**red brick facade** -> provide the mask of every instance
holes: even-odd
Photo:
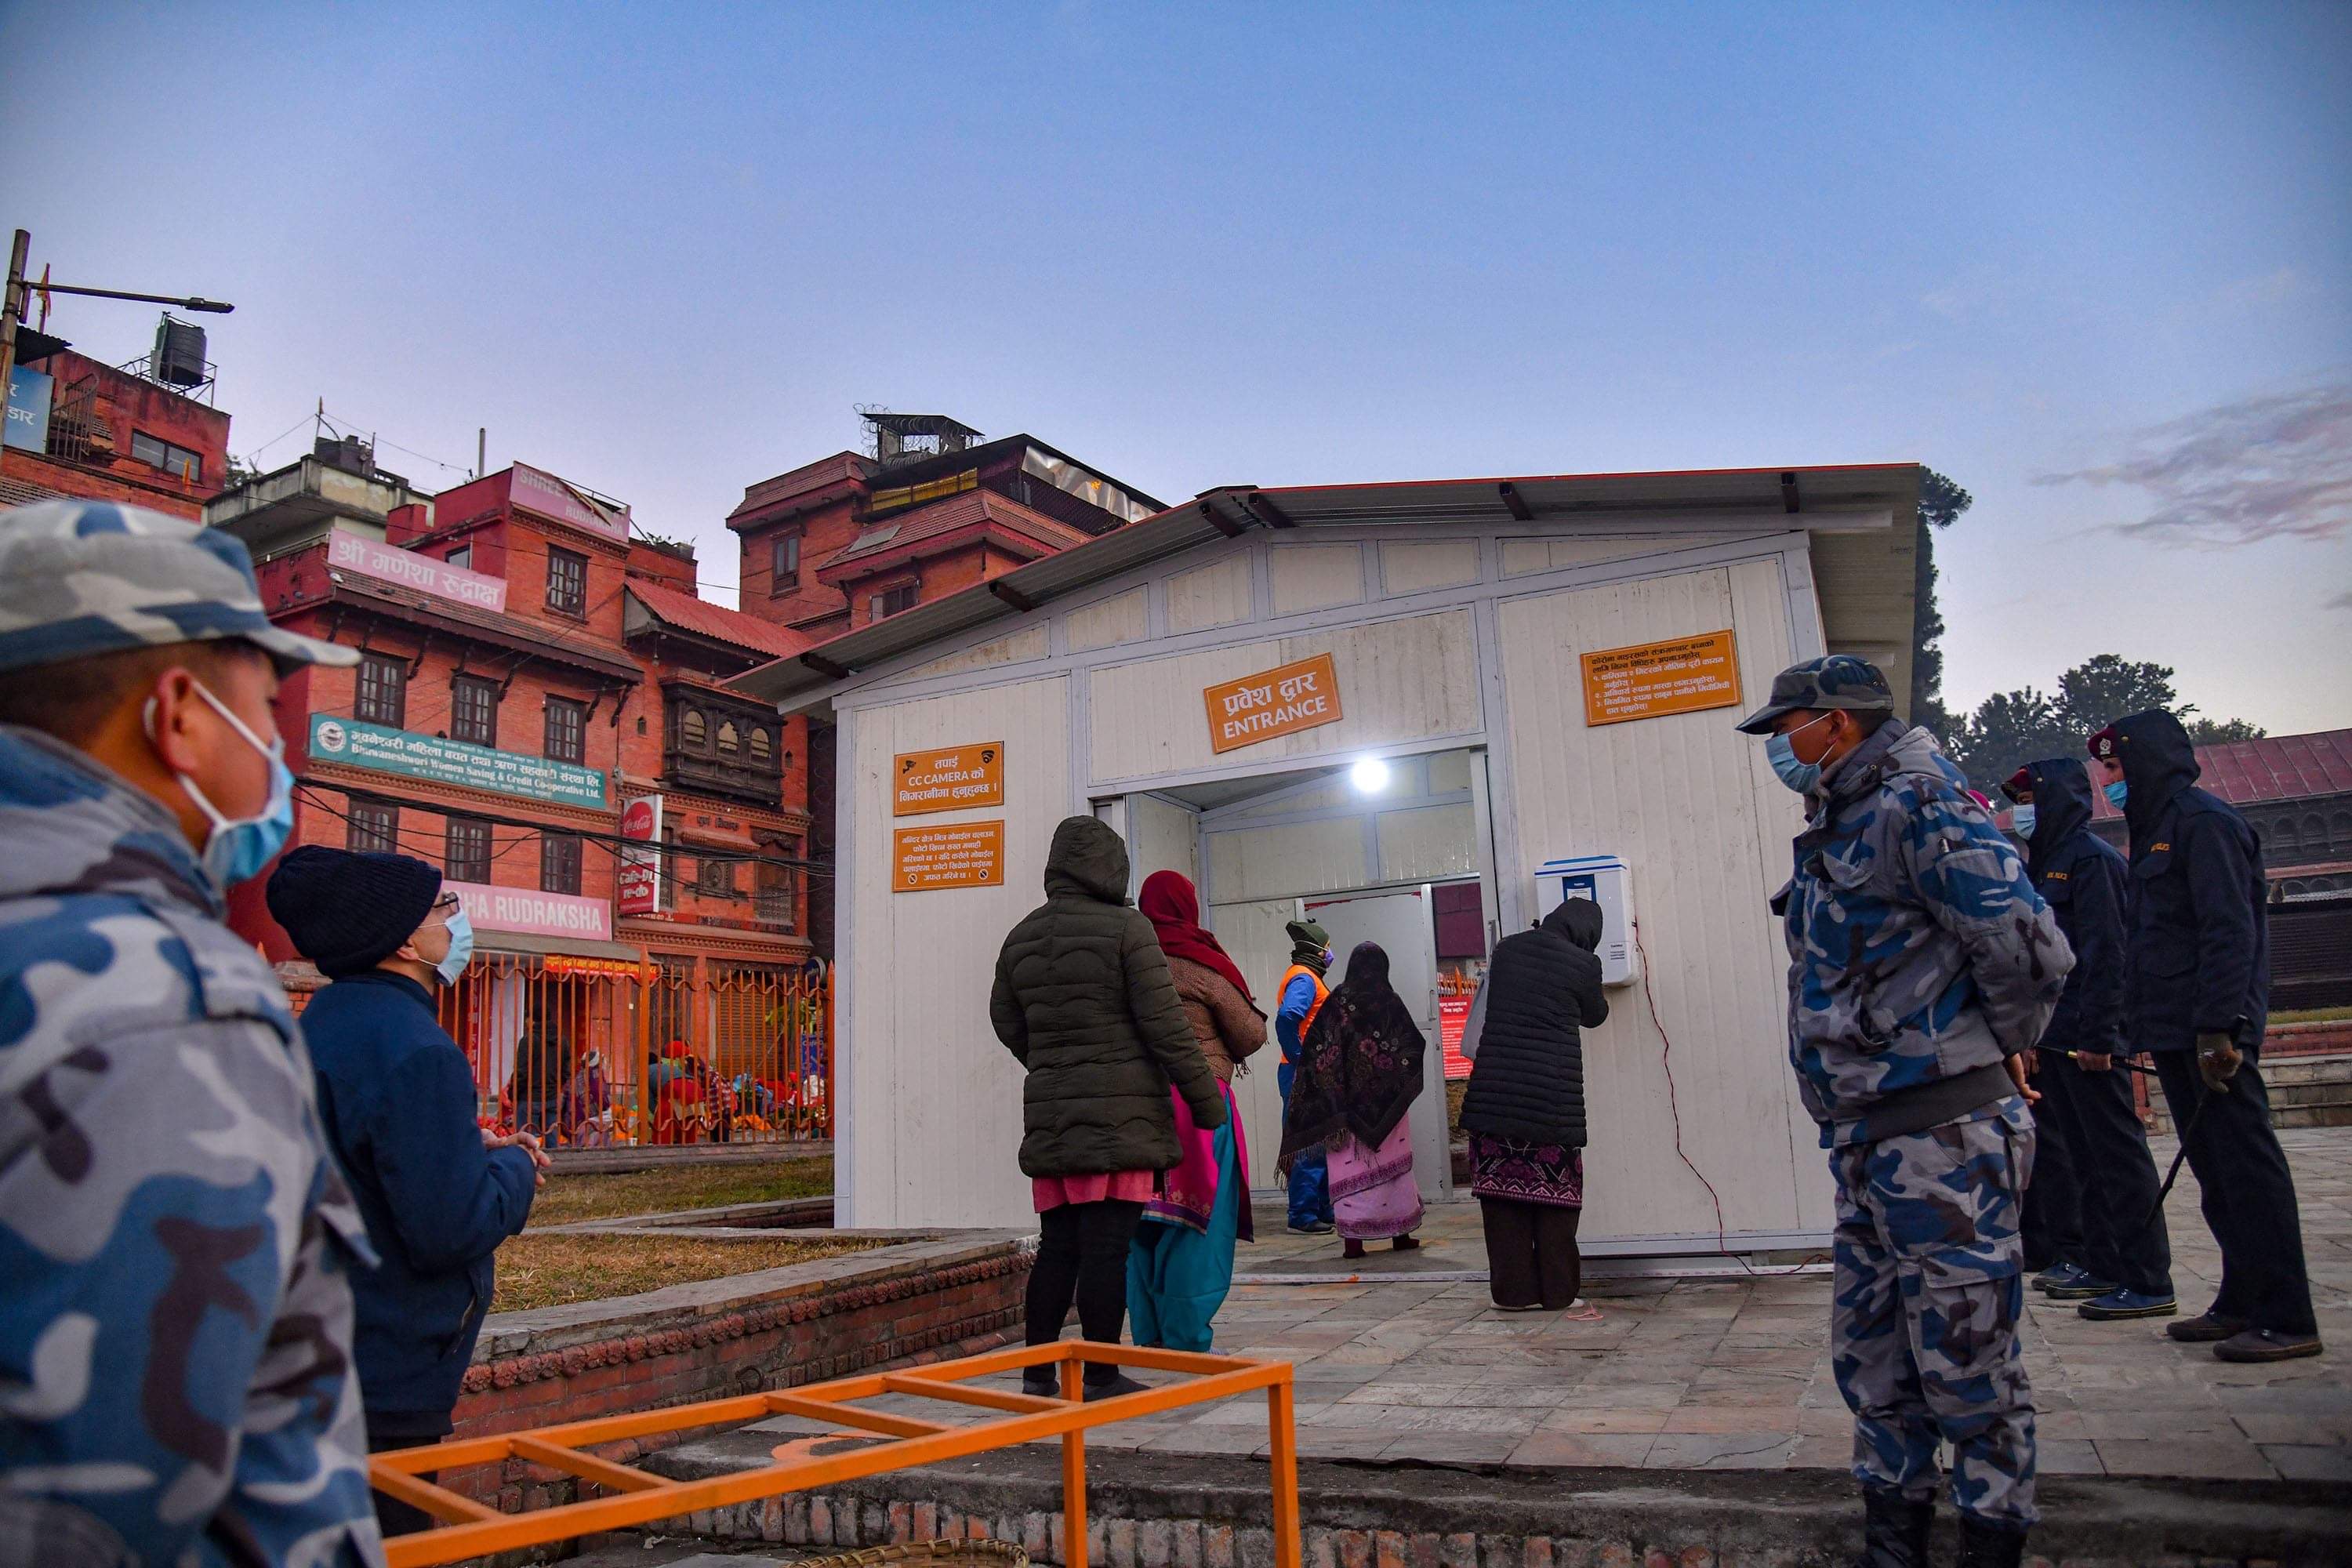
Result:
[[[54,378],[47,453],[0,447],[0,478],[16,482],[7,489],[9,502],[37,499],[39,492],[131,504],[182,517],[200,519],[205,506],[226,484],[230,416],[173,390],[68,350],[26,365]],[[165,447],[167,467],[145,460],[133,451],[155,453],[143,437]]]

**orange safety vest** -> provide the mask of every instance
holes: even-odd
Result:
[[[1304,975],[1313,982],[1316,998],[1299,1026],[1299,1035],[1302,1044],[1317,1016],[1328,994],[1328,988],[1321,976],[1313,969],[1302,963],[1294,963],[1284,974],[1278,984],[1276,994],[1277,1005],[1295,977]]]

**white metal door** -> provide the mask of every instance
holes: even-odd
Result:
[[[1329,983],[1343,982],[1349,956],[1357,943],[1375,942],[1389,954],[1391,984],[1412,1013],[1429,1046],[1423,1059],[1423,1090],[1409,1110],[1416,1183],[1425,1200],[1444,1200],[1453,1196],[1450,1142],[1439,1037],[1433,922],[1429,889],[1302,901],[1307,914],[1326,928],[1335,957]]]

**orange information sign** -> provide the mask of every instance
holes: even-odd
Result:
[[[1741,701],[1732,629],[1649,644],[1582,654],[1587,724],[1595,727],[1642,719],[1736,706]]]
[[[894,765],[894,816],[1003,804],[1003,742],[977,742],[951,749],[897,754]]]
[[[1334,659],[1326,654],[1203,689],[1213,753],[1220,753],[1297,731],[1339,721],[1343,716]]]
[[[994,820],[899,829],[894,833],[893,892],[900,892],[1003,884],[1003,820]]]

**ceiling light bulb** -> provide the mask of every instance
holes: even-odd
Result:
[[[1352,784],[1360,793],[1368,795],[1380,793],[1388,785],[1391,771],[1388,763],[1384,760],[1375,757],[1361,760],[1353,766],[1350,775]]]

